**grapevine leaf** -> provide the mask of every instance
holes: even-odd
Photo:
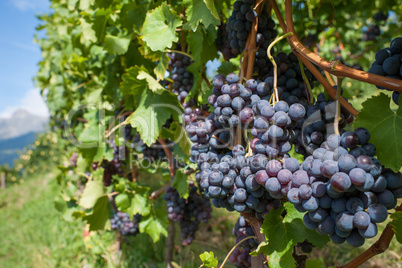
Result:
[[[171,124],[171,128],[175,129],[174,132],[173,142],[178,143],[174,146],[174,150],[175,154],[178,153],[178,156],[184,158],[190,155],[191,143],[191,142],[186,134],[185,130],[178,122],[174,122]],[[178,152],[179,147],[181,150],[181,152]],[[178,145],[178,149],[176,145]]]
[[[162,94],[153,94],[152,92],[148,92],[144,91],[142,95],[141,100],[138,107],[134,113],[129,116],[128,120],[134,129],[135,127],[139,133],[144,143],[150,146],[155,142],[158,137],[162,127],[165,123],[173,114],[176,115],[181,111],[177,108],[181,104],[179,104],[176,96],[166,91]]]
[[[79,203],[81,207],[88,208],[92,208],[95,204],[96,203],[98,198],[99,198],[105,194],[105,191],[102,180],[91,180],[86,183],[86,185],[84,191],[82,195]]]
[[[216,9],[215,4],[213,0],[203,0],[206,5],[211,12],[211,13],[215,18],[219,20],[220,19],[218,13]]]
[[[175,174],[175,176],[172,185],[178,192],[182,198],[187,199],[189,195],[188,185],[187,180],[187,175],[182,172],[181,170],[177,170]]]
[[[217,72],[226,76],[227,74],[235,72],[238,68],[232,63],[228,61],[223,61],[219,67],[218,68]]]
[[[218,17],[217,19],[208,8],[205,2],[204,1],[194,0],[184,0],[184,4],[186,7],[186,16],[187,16],[190,27],[194,30],[196,30],[199,24],[202,23],[207,28],[210,24],[215,25],[219,25],[220,21]]]
[[[257,248],[256,253],[263,253],[269,256],[269,267],[295,267],[295,262],[292,256],[293,248],[298,242],[302,242],[307,239],[315,245],[320,248],[324,247],[329,240],[328,236],[321,236],[313,230],[310,230],[305,227],[302,220],[303,213],[298,212],[291,203],[285,203],[284,207],[276,210],[272,210],[266,217],[261,229],[265,236],[267,241],[263,243]],[[286,209],[286,215],[283,219],[282,215],[284,209]]]
[[[213,252],[212,251],[210,252],[205,252],[203,253],[199,256],[203,263],[203,267],[204,266],[211,268],[217,267],[218,263],[218,259],[215,257]]]
[[[174,11],[170,10],[166,3],[161,3],[163,4],[152,11],[148,13],[145,19],[142,30],[143,39],[151,50],[156,51],[158,50],[163,51],[167,47],[171,47],[173,42],[177,42],[178,38],[176,34],[176,28],[182,25],[182,23],[179,16],[176,15]]]
[[[402,141],[400,137],[402,136],[402,109],[400,106],[396,113],[390,109],[390,98],[382,92],[381,94],[368,99],[362,104],[363,108],[357,117],[354,127],[365,127],[370,133],[370,142],[376,146],[377,150],[377,155],[382,164],[396,172],[401,168],[400,164],[402,163]]]
[[[396,236],[397,241],[402,244],[402,212],[396,212],[392,214],[391,217],[394,220],[389,224],[392,225]]]
[[[121,84],[121,90],[124,94],[138,96],[147,88],[147,82],[144,80],[140,80],[139,81],[138,76],[141,71],[146,71],[146,69],[142,66],[135,66],[126,70],[126,72],[123,76],[122,78],[123,82]],[[134,98],[137,99],[139,98]]]
[[[157,65],[154,69],[154,73],[156,74],[157,79],[163,80],[165,77],[166,71],[169,65],[169,57],[165,54],[167,53],[160,53],[160,58]]]
[[[91,231],[106,229],[110,229],[109,214],[109,206],[110,206],[107,195],[105,195],[98,198],[94,206],[92,214],[89,215],[84,218],[90,226],[89,229]]]
[[[167,230],[164,223],[163,223],[159,217],[154,217],[153,215],[149,215],[148,217],[142,219],[140,223],[139,224],[139,228],[141,233],[147,233],[152,238],[153,242],[157,242],[160,238],[161,233],[162,234],[167,237]]]
[[[147,187],[137,187],[134,189],[135,193],[132,199],[131,204],[129,211],[128,211],[130,215],[140,214],[144,216],[148,215],[150,213],[151,209],[151,205],[148,198],[148,194],[149,188]]]
[[[87,22],[84,18],[80,18],[79,20],[81,24],[82,33],[81,40],[82,43],[89,44],[93,42],[94,43],[97,41],[96,32],[92,29],[91,24]]]
[[[159,94],[163,92],[165,90],[153,77],[146,72],[144,71],[139,71],[139,73],[137,77],[140,80],[146,80],[147,84],[147,85],[154,93],[158,93]]]
[[[306,267],[311,268],[321,268],[326,267],[322,261],[318,259],[308,259],[306,262]]]
[[[104,48],[111,54],[116,55],[121,55],[126,53],[128,49],[131,39],[131,35],[127,35],[118,37],[119,36],[106,35],[105,40]]]
[[[118,194],[115,199],[116,205],[119,209],[119,211],[125,211],[130,205],[130,201],[128,195],[124,193],[120,193],[122,194]]]

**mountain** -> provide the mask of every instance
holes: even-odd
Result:
[[[10,166],[14,166],[13,165],[14,160],[18,158],[19,156],[18,152],[20,151],[26,146],[33,143],[35,140],[35,132],[30,132],[28,133],[17,137],[4,140],[0,140],[0,165],[7,164]]]
[[[45,131],[48,120],[47,117],[38,116],[30,113],[24,109],[20,109],[15,111],[10,118],[0,118],[0,140],[4,140],[8,139],[22,136],[31,132],[35,133]]]

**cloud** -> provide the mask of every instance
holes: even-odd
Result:
[[[10,0],[10,3],[19,10],[22,11],[30,10],[39,11],[47,9],[50,5],[50,2],[47,0]]]
[[[44,100],[40,94],[40,93],[39,89],[29,89],[21,99],[19,103],[14,105],[6,106],[0,113],[0,118],[8,118],[16,111],[20,109],[24,109],[33,114],[43,116],[48,116],[49,112]]]

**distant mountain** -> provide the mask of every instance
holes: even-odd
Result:
[[[31,132],[36,133],[41,132],[45,130],[47,125],[48,119],[47,117],[38,116],[30,113],[25,110],[21,109],[14,112],[10,118],[0,118],[0,140],[4,140],[8,139],[22,136]]]
[[[5,140],[0,140],[0,165],[7,164],[11,167],[13,164],[14,160],[18,158],[19,156],[18,152],[28,145],[33,143],[35,140],[35,132],[29,132],[29,133],[13,138]]]

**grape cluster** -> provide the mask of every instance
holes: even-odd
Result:
[[[199,228],[199,224],[202,222],[207,223],[211,216],[212,211],[210,202],[208,198],[200,196],[197,191],[197,188],[192,181],[189,185],[189,197],[186,199],[181,198],[178,193],[176,189],[172,187],[168,187],[164,196],[164,198],[166,201],[168,209],[168,216],[169,220],[175,221],[179,222],[181,230],[182,244],[185,246],[191,244],[195,237],[195,233]]]
[[[375,157],[375,147],[368,143],[370,136],[369,132],[363,128],[359,128],[354,131],[348,131],[339,136],[335,134],[327,136],[325,148],[318,148],[302,163],[301,168],[290,175],[287,198],[300,212],[306,212],[303,220],[306,227],[312,229],[323,235],[330,235],[333,243],[342,243],[346,241],[352,246],[358,247],[364,244],[366,238],[373,238],[377,233],[377,224],[386,220],[388,215],[388,209],[394,208],[397,203],[397,198],[401,196],[402,186],[402,176],[389,171],[384,171],[379,161]]]
[[[373,17],[374,20],[379,22],[382,21],[386,21],[388,18],[388,12],[385,13],[381,11],[378,11]]]
[[[312,154],[314,150],[315,150],[321,146],[326,148],[326,143],[325,141],[328,136],[334,133],[334,123],[336,112],[336,102],[332,100],[327,100],[324,94],[320,93],[317,97],[316,103],[308,107],[305,118],[299,122],[294,131],[296,139],[294,141],[296,153],[308,156]],[[343,128],[354,121],[353,116],[345,109],[341,106],[341,111],[339,123],[339,129]],[[334,86],[335,90],[336,86]]]
[[[251,261],[250,252],[256,249],[258,245],[258,240],[254,238],[249,238],[251,239],[246,240],[239,245],[232,253],[229,258],[230,262],[235,263],[236,267],[243,268],[251,267]],[[243,216],[240,216],[233,229],[232,232],[233,235],[236,236],[236,244],[245,238],[251,236],[256,236],[251,226],[247,222]]]
[[[104,169],[103,179],[103,183],[105,187],[110,186],[113,180],[113,175],[122,174],[123,172],[123,166],[122,168],[123,161],[121,161],[125,159],[126,155],[125,156],[126,149],[124,145],[117,146],[115,142],[113,141],[108,143],[110,144],[110,145],[113,149],[113,160],[109,161],[105,159],[103,160],[101,165]],[[95,168],[94,164],[92,168]],[[97,164],[96,167],[97,169]]]
[[[69,159],[69,163],[71,167],[76,167],[77,165],[77,160],[78,156],[77,152],[73,152],[70,158]]]
[[[110,221],[112,230],[119,230],[122,235],[125,236],[135,236],[138,232],[139,234],[139,223],[141,220],[141,215],[139,214],[134,215],[133,219],[131,222],[129,215],[129,214],[121,212],[117,212]]]
[[[188,95],[193,85],[193,74],[187,71],[187,67],[192,63],[189,57],[179,53],[174,52],[170,53],[167,53],[168,57],[170,58],[169,67],[171,78],[173,81],[173,88],[172,92],[178,95],[178,99],[180,103],[184,103],[184,101]]]
[[[372,65],[368,72],[371,73],[395,79],[402,80],[402,37],[398,37],[392,40],[389,48],[382,49],[377,52],[375,56],[375,61]],[[395,91],[394,91],[392,95],[393,102],[399,105],[399,99],[400,93]],[[380,86],[376,88],[389,90]]]
[[[236,55],[241,53],[245,48],[247,39],[252,27],[253,21],[257,18],[257,14],[253,9],[253,5],[255,4],[255,0],[237,0],[233,5],[233,11],[226,26],[226,30],[228,33],[230,47],[232,48],[231,53]],[[274,28],[275,24],[268,14],[267,10],[264,7],[258,18],[258,30],[256,38],[256,43],[259,49],[255,57],[263,60],[268,59],[266,55],[266,51],[272,39],[273,39],[278,35]],[[262,65],[260,68],[264,68]],[[258,61],[256,61],[257,65]],[[259,65],[261,65],[261,61]]]
[[[269,102],[272,92],[272,85],[263,82],[259,83],[253,79],[248,80],[244,86],[238,82],[240,78],[235,74],[229,74],[226,78],[218,74],[213,80],[213,94],[209,98],[209,104],[215,107],[215,111],[204,120],[196,121],[186,127],[192,141],[191,160],[199,164],[201,171],[195,176],[208,197],[212,198],[214,206],[223,207],[230,211],[247,212],[256,212],[256,216],[260,218],[273,207],[279,206],[281,198],[285,196],[279,191],[266,191],[268,176],[274,177],[281,170],[283,161],[298,163],[296,159],[290,158],[287,155],[292,146],[290,142],[293,138],[292,130],[305,115],[305,108],[300,104],[294,104],[290,106],[284,101],[279,101],[273,108]],[[243,146],[237,145],[232,148],[234,128],[251,128],[251,134],[254,138],[250,143],[251,152],[247,156]]]
[[[227,25],[223,23],[218,27],[217,33],[217,37],[215,41],[215,43],[218,49],[222,54],[225,60],[231,60],[229,59],[234,58],[239,54],[239,50],[233,49],[230,45],[229,34],[227,30],[226,31]]]
[[[290,105],[296,103],[301,103],[306,109],[308,105],[306,86],[302,76],[302,74],[298,60],[294,53],[287,54],[282,52],[273,57],[278,67],[278,81],[277,79],[278,92],[280,99],[286,101]],[[273,69],[270,69],[269,72],[262,72],[258,69],[253,70],[261,73],[258,77],[261,77],[267,85],[268,84],[272,89],[274,79],[273,74]],[[304,69],[305,74],[309,82],[311,88],[314,88],[314,78],[310,72],[310,71],[305,68]]]
[[[363,32],[363,36],[362,40],[365,41],[371,41],[375,40],[377,36],[379,36],[381,32],[379,26],[375,25],[373,26],[368,26],[366,30]]]

